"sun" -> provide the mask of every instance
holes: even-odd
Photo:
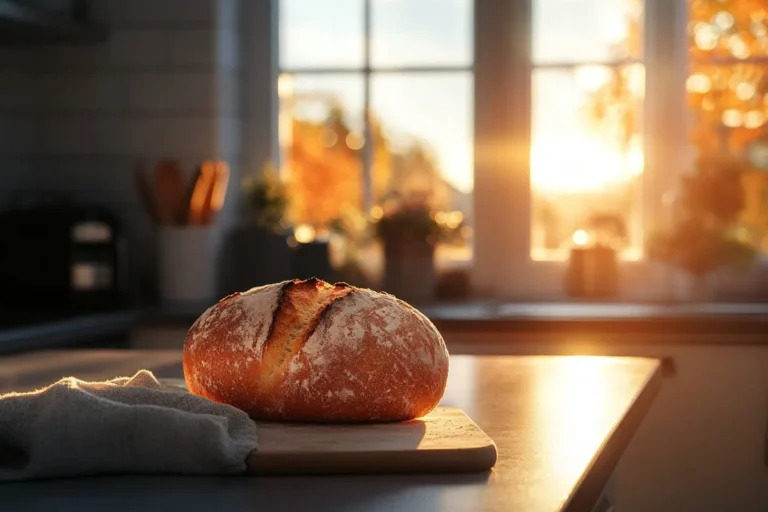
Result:
[[[574,194],[604,190],[616,185],[626,183],[643,172],[644,159],[640,137],[633,138],[628,149],[618,148],[586,132],[563,135],[534,134],[531,147],[531,181],[533,189],[544,194]]]

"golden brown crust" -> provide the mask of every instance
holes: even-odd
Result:
[[[227,297],[200,316],[189,331],[184,348],[184,374],[191,392],[241,408],[257,419],[319,421],[390,421],[411,419],[426,414],[436,406],[444,392],[448,369],[448,356],[443,339],[429,320],[409,305],[391,296],[341,283],[334,285],[312,279],[277,283]]]

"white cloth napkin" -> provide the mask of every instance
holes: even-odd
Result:
[[[142,370],[131,377],[121,377],[102,382],[88,382],[69,377],[34,392],[0,394],[0,481],[116,473],[232,474],[245,471],[247,455],[257,446],[257,425],[241,410],[161,384],[150,371]]]

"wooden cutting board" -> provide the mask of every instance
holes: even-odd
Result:
[[[423,418],[406,422],[358,425],[334,425],[288,424],[259,422],[259,448],[250,455],[248,463],[250,473],[257,474],[420,473],[441,472],[471,472],[489,470],[497,460],[496,445],[460,408],[439,407]]]
[[[321,424],[258,422],[259,446],[248,458],[248,473],[262,475],[423,473],[453,473],[486,471],[496,464],[497,454],[495,443],[461,410],[451,407],[439,407],[425,417],[407,422],[368,424]],[[174,380],[171,385],[183,387],[183,381]]]

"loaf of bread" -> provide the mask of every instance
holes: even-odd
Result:
[[[427,318],[413,307],[390,295],[339,283],[334,285],[313,278],[301,281],[296,280],[267,285],[225,297],[199,317],[190,329],[185,341],[183,357],[184,376],[189,390],[193,393],[240,408],[255,419],[286,421],[347,422],[400,421],[424,416],[436,406],[444,393],[449,367],[449,358],[443,338]]]

